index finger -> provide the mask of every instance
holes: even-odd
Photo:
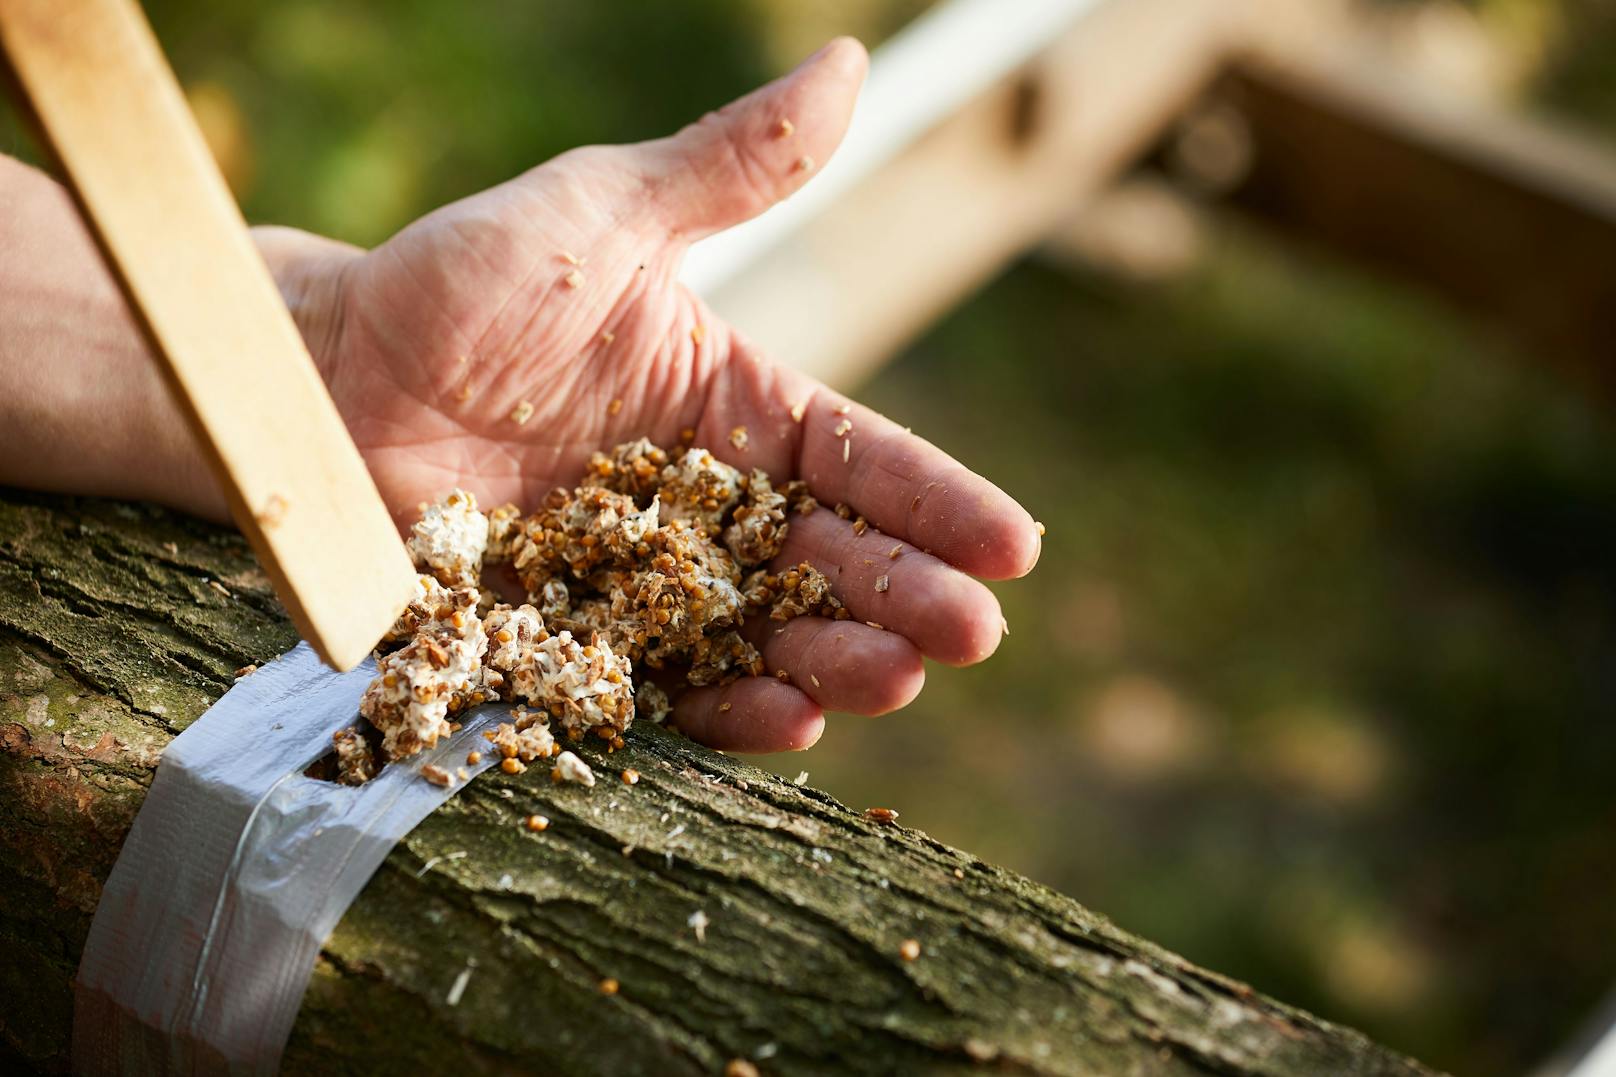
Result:
[[[1042,545],[1037,524],[1021,505],[991,482],[968,469],[940,449],[874,411],[805,378],[802,390],[812,393],[803,409],[796,473],[807,482],[816,499],[828,504],[844,502],[884,533],[906,541],[971,574],[988,580],[1023,577],[1035,565]]]

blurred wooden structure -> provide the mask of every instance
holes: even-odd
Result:
[[[1608,396],[1616,384],[1616,154],[1510,111],[1455,101],[1423,85],[1412,73],[1378,68],[1362,56],[1344,56],[1304,68],[1257,54],[1233,65],[1214,89],[1246,119],[1252,138],[1250,169],[1227,195],[1232,203],[1287,232],[1422,282],[1490,322],[1514,331],[1531,350]]]
[[[1187,175],[1202,196],[1292,236],[1411,279],[1515,337],[1533,354],[1607,399],[1616,395],[1616,152],[1496,102],[1454,90],[1368,33],[1354,0],[953,0],[934,9],[876,55],[869,89],[849,135],[851,161],[837,162],[798,199],[696,249],[687,278],[721,313],[783,358],[834,384],[860,379],[1009,262],[1047,240],[1139,164]],[[1616,1029],[1594,1046],[1576,1045],[1544,1071],[1592,1076],[1616,1060]]]
[[[1410,277],[1506,328],[1537,353],[1608,395],[1616,384],[1616,154],[1497,105],[1456,94],[1376,46],[1358,26],[1352,5],[1326,0],[953,0],[924,17],[876,56],[869,93],[849,135],[854,159],[841,174],[827,168],[822,195],[784,204],[749,227],[696,248],[688,279],[724,314],[782,357],[833,383],[858,379],[1012,259],[1032,248],[1133,166],[1157,157],[1164,141],[1182,136],[1185,118],[1215,107],[1232,119],[1229,173],[1216,183],[1218,198],[1286,232]],[[1046,37],[1008,33],[1020,55],[984,45],[986,20],[1037,27]],[[973,92],[945,98],[930,114],[911,99],[957,83]],[[884,77],[888,62],[903,67],[903,79]],[[868,147],[872,129],[886,144]]]

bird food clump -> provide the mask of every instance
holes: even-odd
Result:
[[[811,511],[813,501],[802,481],[776,486],[761,469],[744,473],[694,445],[666,451],[643,438],[592,456],[578,487],[554,489],[530,515],[510,504],[482,513],[473,494],[458,489],[425,506],[406,544],[421,574],[417,594],[387,634],[377,655],[378,674],[365,691],[359,711],[369,728],[343,730],[333,737],[340,781],[360,785],[386,764],[431,748],[452,731],[456,713],[488,701],[517,703],[516,719],[487,734],[508,773],[518,773],[535,760],[556,757],[553,771],[560,779],[593,785],[588,766],[558,743],[595,736],[616,748],[638,712],[656,723],[666,720],[672,708],[665,690],[640,675],[649,668],[694,685],[717,685],[764,673],[763,657],[739,632],[748,616],[782,621],[805,615],[848,618],[825,576],[807,562],[775,572],[763,567],[783,549],[791,511]],[[484,577],[484,567],[509,564],[528,600],[518,605],[499,603]]]
[[[407,546],[416,564],[447,586],[477,586],[483,557],[490,538],[490,523],[488,517],[478,511],[474,497],[461,491],[456,491],[440,502],[426,506],[419,521],[413,526]]]

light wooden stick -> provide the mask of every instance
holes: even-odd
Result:
[[[364,658],[408,600],[416,577],[392,521],[321,379],[228,191],[144,15],[132,0],[0,0],[0,44],[106,253],[165,363],[171,386],[212,459],[240,529],[248,536],[300,630],[327,663],[346,671]]]

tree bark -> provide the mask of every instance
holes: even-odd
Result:
[[[751,1059],[763,1073],[1012,1071],[1026,1073],[1423,1074],[1423,1067],[1354,1033],[1273,1001],[1126,933],[1071,900],[903,827],[873,823],[816,790],[796,786],[644,723],[632,729],[627,749],[595,763],[602,779],[594,790],[552,785],[539,768],[514,778],[494,771],[472,783],[397,846],[331,936],[316,966],[285,1058],[286,1072],[367,1072],[421,1066],[465,1072],[720,1073],[732,1058]],[[67,1067],[74,974],[100,890],[145,793],[163,747],[228,687],[238,666],[273,659],[296,637],[246,546],[233,533],[150,507],[0,492],[0,946],[0,1060],[53,1072]],[[552,820],[541,834],[519,825],[532,812]],[[625,766],[643,775],[634,787],[616,781]],[[912,938],[921,952],[907,961],[901,949]]]

